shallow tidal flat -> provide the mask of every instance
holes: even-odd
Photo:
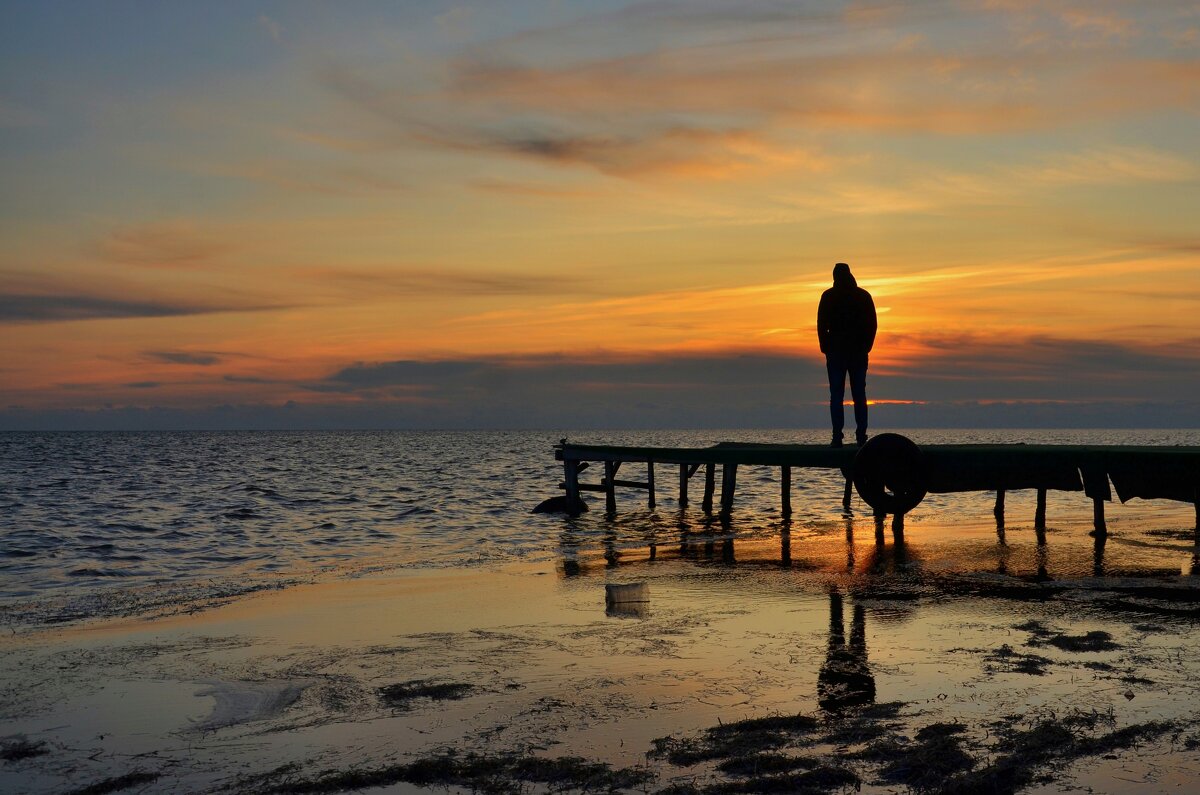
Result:
[[[988,570],[968,550],[996,545],[984,531],[941,526],[931,512],[909,525],[905,541],[876,537],[870,517],[849,518],[745,541],[721,532],[685,533],[671,543],[615,548],[564,533],[557,559],[484,570],[391,570],[261,591],[206,609],[152,618],[117,619],[13,635],[1,650],[0,790],[11,792],[263,792],[416,791],[430,787],[480,791],[795,792],[1007,792],[1026,791],[1179,792],[1200,778],[1200,599],[1189,572],[1138,568],[1155,536],[1115,538],[1099,551],[1082,527],[1052,532],[1045,548],[1010,527],[1006,553],[989,552]],[[605,609],[605,583],[647,582],[651,601]],[[1177,532],[1166,546],[1185,561],[1188,542]]]

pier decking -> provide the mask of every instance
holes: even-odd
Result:
[[[919,503],[926,492],[996,491],[996,520],[1003,522],[1005,491],[1036,488],[1038,497],[1035,527],[1044,528],[1047,490],[1081,492],[1093,502],[1095,532],[1106,533],[1104,504],[1116,497],[1123,503],[1134,498],[1176,500],[1195,504],[1197,540],[1200,544],[1200,447],[997,444],[928,445],[918,448],[903,437],[883,433],[862,448],[725,442],[701,448],[619,446],[578,444],[564,440],[555,447],[555,458],[563,462],[567,512],[578,513],[581,491],[603,492],[608,512],[616,511],[616,488],[645,490],[649,507],[656,504],[656,467],[674,467],[680,507],[688,505],[690,480],[703,469],[702,511],[713,513],[717,466],[721,468],[719,515],[726,519],[733,513],[738,467],[745,466],[779,467],[781,515],[791,516],[791,476],[793,468],[839,469],[846,478],[842,504],[849,509],[853,486],[877,514],[893,514],[893,528],[902,529],[904,513]],[[624,463],[645,463],[645,480],[618,479],[618,471]],[[604,465],[600,482],[585,482],[580,475],[594,463]]]

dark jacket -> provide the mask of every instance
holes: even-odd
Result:
[[[835,270],[834,285],[823,293],[819,304],[817,322],[820,351],[825,354],[853,357],[867,354],[872,349],[877,330],[877,317],[871,294],[859,287],[849,268]]]

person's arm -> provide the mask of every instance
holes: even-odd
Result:
[[[867,313],[869,322],[866,325],[866,349],[868,353],[871,351],[876,337],[878,325],[877,320],[877,315],[873,299],[870,295],[864,291],[866,298],[865,304],[868,311]]]
[[[828,353],[830,331],[829,308],[828,293],[823,293],[819,303],[817,317],[817,329],[820,351],[823,353]]]

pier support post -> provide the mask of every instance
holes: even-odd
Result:
[[[648,508],[652,510],[656,507],[655,480],[654,471],[654,465],[653,461],[647,461],[647,478],[648,500]]]
[[[686,507],[688,503],[689,465],[685,464],[679,464],[679,497],[678,502],[681,507]]]
[[[1094,534],[1098,536],[1107,534],[1107,529],[1105,515],[1104,500],[1101,498],[1094,498],[1093,502],[1094,514]]]
[[[1047,491],[1044,487],[1037,489],[1037,498],[1034,522],[1035,528],[1044,530],[1046,525],[1046,507]]]
[[[851,478],[847,476],[845,484],[842,503],[845,511],[849,511],[851,508],[851,502],[853,486],[853,482]]]
[[[792,516],[791,497],[791,467],[786,465],[781,467],[781,515],[785,518]]]
[[[722,480],[721,509],[720,514],[722,518],[728,518],[731,516],[736,485],[737,464],[733,463],[727,463],[722,465]]]
[[[580,494],[578,480],[579,463],[576,460],[564,459],[564,476],[566,496],[568,504],[568,515],[575,516],[579,515]]]
[[[997,522],[998,526],[1003,526],[1005,517],[1005,489],[999,488],[996,492],[996,497],[994,509],[994,515]]]
[[[705,463],[705,481],[704,492],[702,502],[702,510],[707,514],[711,514],[713,509],[713,498],[715,487],[715,463]]]
[[[605,461],[605,481],[604,481],[606,505],[606,511],[611,514],[616,512],[615,489],[615,477],[617,469],[617,462],[609,461]]]

